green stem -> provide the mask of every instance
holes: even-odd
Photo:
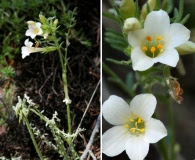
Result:
[[[53,40],[58,51],[60,59],[62,70],[62,78],[64,87],[65,99],[67,100],[71,100],[69,99],[68,90],[67,75],[66,76],[67,71],[66,67],[67,59],[68,48],[69,44],[68,39],[68,35],[70,31],[69,30],[67,35],[66,33],[66,41],[65,56],[63,61],[63,58],[62,53],[56,37],[53,33],[52,37],[53,35]],[[70,106],[69,104],[65,105],[67,106],[67,110],[68,126],[68,130],[69,134],[72,134],[71,120],[70,111]]]
[[[172,102],[171,96],[169,99],[168,109],[168,113],[170,126],[170,133],[169,131],[170,140],[171,144],[170,142],[170,158],[168,159],[172,160],[175,160],[175,153],[174,148],[175,144],[174,129],[174,119]]]
[[[63,140],[67,142],[70,148],[70,150],[72,154],[74,160],[78,160],[79,158],[79,157],[77,153],[74,148],[72,141],[72,138],[67,139],[63,134],[60,134],[60,135],[63,139]],[[47,120],[42,114],[31,108],[30,111],[31,111],[36,114],[36,115],[40,117],[40,119],[42,119],[46,124],[47,122]],[[60,130],[54,126],[50,128],[53,133],[54,131],[53,130],[54,128]],[[67,156],[65,156],[65,159],[67,159]],[[54,136],[56,135],[54,134],[53,134]],[[60,133],[59,131],[58,133]]]
[[[71,121],[70,110],[70,106],[71,105],[67,104],[67,111],[68,125],[68,130],[69,134],[72,134],[71,125]]]
[[[162,156],[164,160],[169,160],[169,158],[166,145],[165,139],[161,139],[163,140],[160,140],[157,144],[160,150]]]
[[[166,145],[165,139],[161,139],[163,140],[160,140],[157,144],[160,150],[162,156],[164,160],[169,160],[168,151]],[[157,114],[156,111],[153,115],[154,118],[159,119]]]
[[[117,83],[120,88],[121,86],[121,90],[122,89],[127,93],[128,93],[130,97],[134,97],[135,95],[134,91],[129,88],[119,77],[119,76],[116,75],[107,65],[103,63],[102,66],[102,68],[104,71],[105,72],[115,80],[113,82]]]
[[[25,121],[29,132],[34,145],[37,153],[38,153],[40,159],[43,160],[44,160],[44,159],[41,152],[40,151],[35,139],[35,138],[30,125],[28,120],[26,116],[25,119]]]

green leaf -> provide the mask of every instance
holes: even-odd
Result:
[[[133,82],[134,77],[132,72],[129,72],[126,77],[126,84],[131,90],[134,86],[134,80]]]
[[[14,69],[10,66],[6,67],[0,69],[0,73],[6,78],[13,76],[15,73]]]
[[[134,16],[135,8],[135,4],[133,0],[122,0],[120,8],[120,12],[121,16],[124,20],[133,16]]]
[[[189,18],[190,16],[190,14],[187,14],[180,22],[181,24],[185,24]]]
[[[156,5],[156,0],[148,0],[142,7],[141,14],[141,18],[144,20],[149,12],[154,10]]]
[[[110,58],[106,58],[106,60],[115,64],[123,65],[126,66],[130,66],[131,62],[132,64],[131,60],[127,61],[120,61]]]
[[[161,0],[156,0],[156,4],[155,9],[157,11],[161,9]]]
[[[123,21],[124,21],[122,17],[121,18],[121,14],[120,11],[117,5],[113,5],[113,7],[117,14],[119,22],[120,25],[123,26]]]
[[[187,42],[177,47],[176,48],[176,49],[180,55],[186,55],[190,54],[195,53],[195,43],[194,43],[190,41]]]
[[[109,29],[106,29],[105,37],[105,41],[107,41],[111,46],[113,48],[123,52],[125,48],[129,47],[128,46],[128,44],[127,40],[126,40],[121,32],[118,32],[112,29],[108,28]]]
[[[103,16],[113,20],[117,22],[119,22],[118,18],[113,14],[112,14],[108,12],[102,12],[102,14]]]
[[[128,47],[124,49],[124,53],[129,57],[130,57],[132,49],[133,48],[129,45]]]
[[[165,77],[165,78],[169,78],[171,74],[170,72],[170,68],[167,66],[165,66],[163,72],[163,73]]]
[[[135,10],[134,17],[138,19],[140,18],[140,9],[138,4],[138,0],[136,0],[135,3]]]
[[[181,20],[183,15],[183,11],[184,1],[182,0],[180,0],[179,5],[179,10],[177,14],[177,18],[176,18],[175,22],[180,22],[180,20]]]
[[[162,5],[162,9],[166,11],[168,14],[172,12],[171,11],[173,10],[174,5],[173,4],[173,0],[164,0]]]

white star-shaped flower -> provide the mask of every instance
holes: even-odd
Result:
[[[71,104],[71,101],[69,97],[66,98],[62,101],[67,104],[65,105],[70,104]]]
[[[151,94],[141,94],[134,97],[129,106],[123,99],[119,97],[114,95],[110,96],[108,100],[104,102],[102,110],[103,118],[111,124],[115,126],[105,132],[102,137],[102,151],[107,155],[112,157],[122,153],[125,149],[127,154],[131,160],[143,160],[146,156],[149,150],[149,143],[155,143],[167,135],[167,131],[165,127],[162,122],[158,120],[151,117],[155,110],[157,101],[155,97]]]
[[[144,23],[144,28],[140,30],[132,31],[128,32],[128,39],[129,43],[133,48],[133,50],[131,54],[132,64],[134,70],[143,71],[148,69],[156,63],[158,62],[174,67],[176,66],[179,59],[179,55],[176,49],[174,48],[186,42],[187,42],[190,36],[190,32],[186,27],[181,24],[177,23],[174,23],[170,24],[170,19],[168,15],[165,11],[161,10],[157,11],[153,11],[148,14]]]
[[[46,50],[46,48],[37,48],[39,47],[35,48],[37,47],[32,47],[33,43],[28,40],[30,39],[26,39],[24,44],[26,45],[21,48],[22,52],[22,56],[23,60],[25,57],[30,55],[30,53],[41,52],[47,51]]]
[[[27,30],[25,35],[28,36],[30,36],[33,40],[37,35],[41,35],[43,32],[41,28],[41,23],[39,22],[35,23],[37,22],[31,21],[26,22],[28,23],[28,28],[30,29]]]

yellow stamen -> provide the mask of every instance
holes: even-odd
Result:
[[[38,34],[39,30],[38,28],[37,28],[32,31],[36,34]]]
[[[127,128],[131,127],[127,124],[124,126]]]
[[[136,129],[137,128],[132,128],[131,131],[133,133],[135,133]]]
[[[139,130],[143,133],[144,131],[145,133],[145,129],[143,128]]]
[[[153,53],[157,50],[156,49],[155,47],[151,47],[150,51]]]
[[[134,122],[134,119],[130,119],[131,122]]]
[[[138,118],[138,123],[142,123],[143,122],[141,118]]]
[[[144,46],[142,49],[145,51],[147,51],[147,47]]]
[[[158,44],[157,47],[158,49],[162,49],[163,48],[162,45]]]
[[[161,36],[157,36],[156,41],[158,41],[162,39],[162,37]]]
[[[148,41],[152,41],[152,37],[151,36],[147,36],[146,38]]]

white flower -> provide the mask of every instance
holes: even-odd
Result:
[[[25,57],[30,55],[30,53],[41,52],[47,51],[46,50],[46,48],[40,48],[36,47],[38,48],[32,47],[33,43],[28,40],[30,39],[26,39],[24,44],[26,45],[22,47],[22,56],[23,60]]]
[[[37,35],[41,35],[43,32],[41,28],[41,23],[39,22],[35,23],[37,22],[31,21],[26,22],[28,23],[28,28],[30,29],[27,30],[25,35],[28,36],[30,36],[33,40]]]
[[[24,93],[24,98],[25,98],[28,104],[34,106],[35,104],[30,98],[30,97],[25,94]]]
[[[102,137],[102,151],[107,155],[112,157],[122,153],[125,149],[127,154],[131,160],[143,160],[146,156],[148,152],[149,148],[149,143],[155,143],[167,135],[167,131],[165,127],[162,122],[158,120],[151,117],[155,110],[157,101],[155,97],[151,94],[140,94],[133,98],[129,106],[123,99],[119,97],[114,95],[110,96],[108,100],[104,102],[102,110],[103,115],[106,121],[115,126],[105,132]]]
[[[62,101],[65,103],[67,104],[65,105],[70,104],[71,104],[72,101],[71,101],[69,97],[67,97]]]
[[[181,24],[177,23],[174,23],[170,24],[170,20],[168,15],[165,11],[161,10],[157,11],[153,11],[148,14],[145,21],[143,29],[134,31],[130,31],[128,35],[128,40],[130,44],[133,48],[131,55],[133,69],[136,70],[142,71],[146,70],[158,62],[174,67],[175,67],[179,59],[178,51],[174,48],[186,42],[187,42],[190,36],[190,31],[185,27]]]

